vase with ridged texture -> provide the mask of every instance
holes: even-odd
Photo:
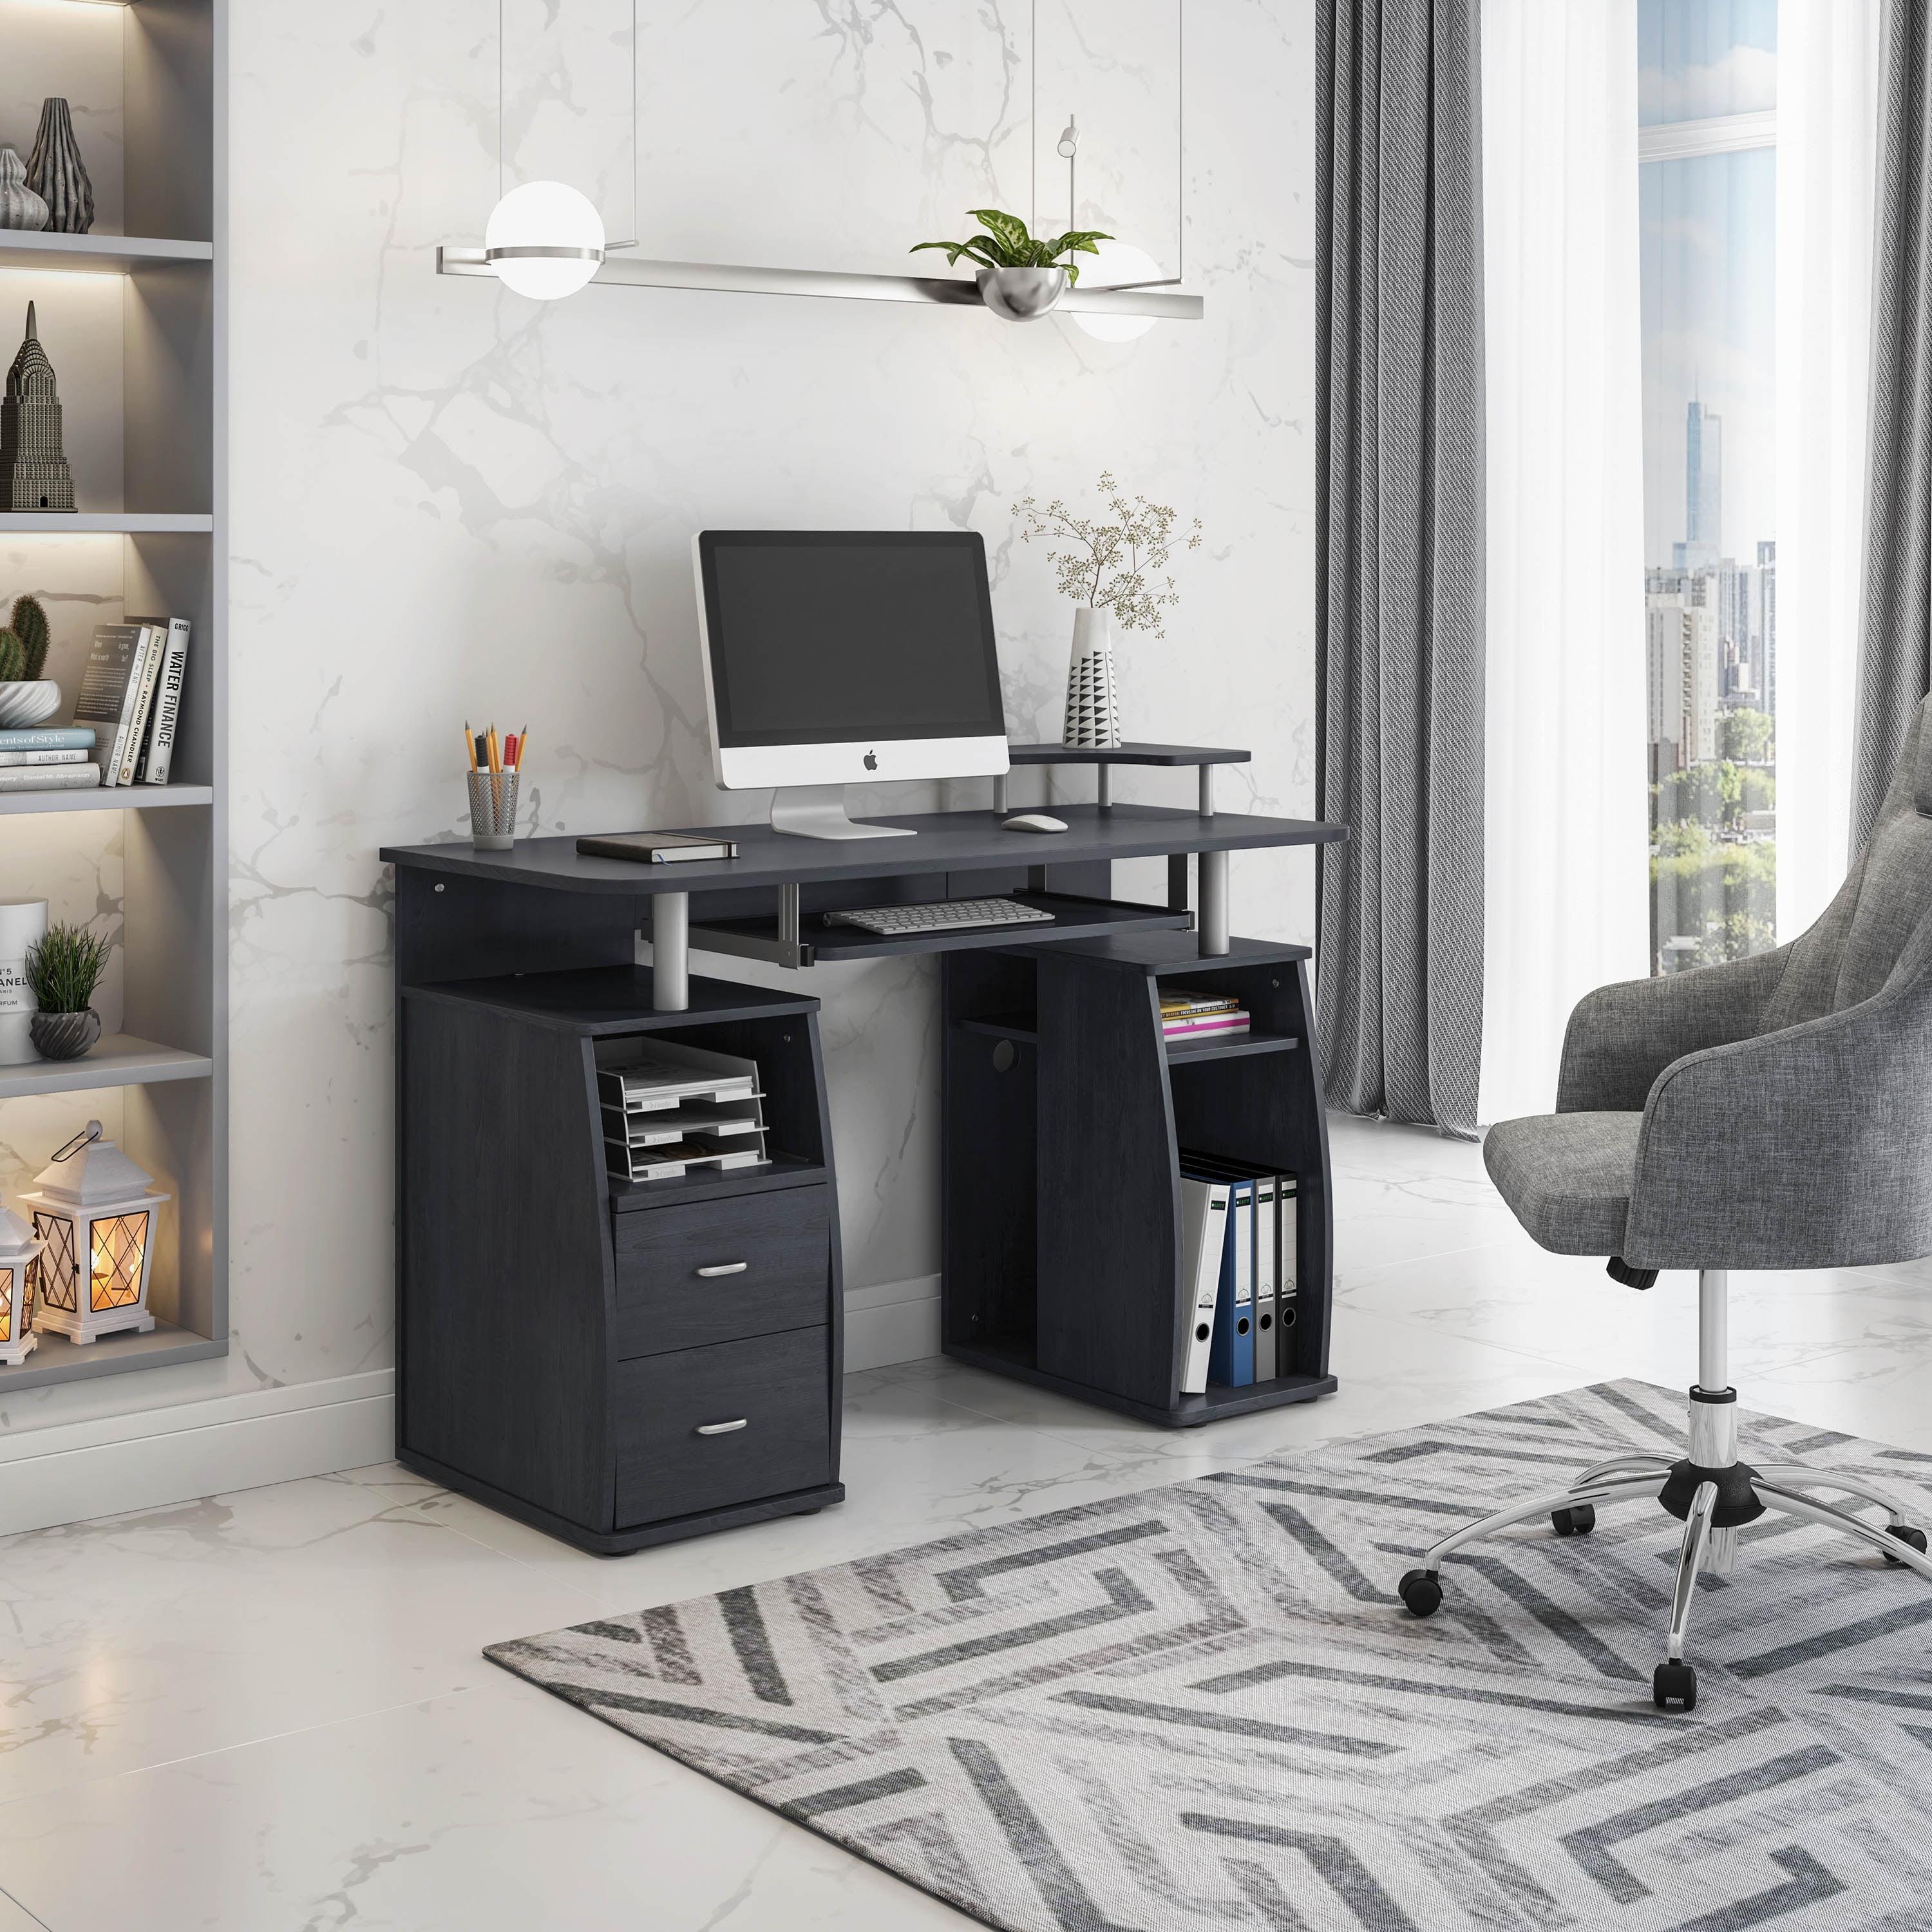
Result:
[[[1121,744],[1114,674],[1113,614],[1109,608],[1081,608],[1076,612],[1068,677],[1062,742],[1069,748],[1110,748]]]
[[[64,98],[50,97],[44,100],[39,128],[27,164],[27,184],[46,202],[49,213],[46,226],[50,231],[79,234],[90,231],[95,214],[94,193],[74,130],[69,105]]]
[[[46,202],[28,186],[27,166],[13,146],[0,147],[0,229],[38,231],[47,227],[50,212]]]
[[[100,1016],[91,1007],[76,1012],[36,1012],[29,1024],[30,1041],[44,1058],[59,1061],[82,1058],[98,1042],[103,1028]]]

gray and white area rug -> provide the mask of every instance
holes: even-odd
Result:
[[[1746,1530],[1735,1576],[1704,1582],[1691,1623],[1700,1707],[1666,1716],[1652,1703],[1678,1526],[1646,1503],[1603,1510],[1594,1534],[1565,1540],[1532,1526],[1450,1562],[1442,1611],[1414,1621],[1394,1597],[1394,1580],[1443,1529],[1622,1448],[1678,1443],[1684,1398],[1627,1382],[1347,1444],[491,1648],[496,1663],[994,1927],[1014,1932],[1927,1932],[1932,1913],[1932,1590],[1830,1532],[1770,1518]],[[1916,1496],[1932,1491],[1932,1459],[1784,1421],[1747,1416],[1745,1456],[1866,1470]]]

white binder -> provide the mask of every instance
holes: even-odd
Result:
[[[1205,1393],[1224,1246],[1228,1235],[1228,1183],[1182,1176],[1183,1229],[1181,1287],[1191,1321],[1180,1386],[1182,1394]]]

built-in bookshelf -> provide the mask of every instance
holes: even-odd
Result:
[[[226,1352],[226,264],[224,57],[226,0],[0,0],[0,140],[27,153],[44,95],[71,100],[98,203],[94,227],[85,236],[0,230],[0,370],[11,359],[29,300],[59,382],[77,514],[0,514],[0,599],[33,590],[46,601],[56,633],[48,673],[60,680],[69,712],[94,625],[134,616],[188,616],[193,628],[172,783],[82,792],[0,794],[10,897],[28,892],[37,851],[74,897],[74,852],[118,881],[122,926],[114,1028],[82,1060],[0,1067],[0,1134],[30,1164],[44,1161],[66,1128],[93,1114],[172,1198],[160,1217],[150,1300],[157,1328],[79,1346],[50,1334],[20,1367],[0,1366],[0,1396],[34,1385],[176,1364]],[[88,916],[95,904],[65,903],[48,886],[52,916]]]

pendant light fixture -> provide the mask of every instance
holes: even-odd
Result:
[[[536,300],[550,301],[573,295],[593,279],[610,251],[636,246],[634,241],[607,242],[602,220],[593,203],[577,188],[548,179],[526,182],[506,193],[505,0],[499,0],[499,199],[486,226],[483,261],[512,292]],[[638,22],[637,0],[632,0],[631,46],[634,208],[640,171],[638,160]]]

